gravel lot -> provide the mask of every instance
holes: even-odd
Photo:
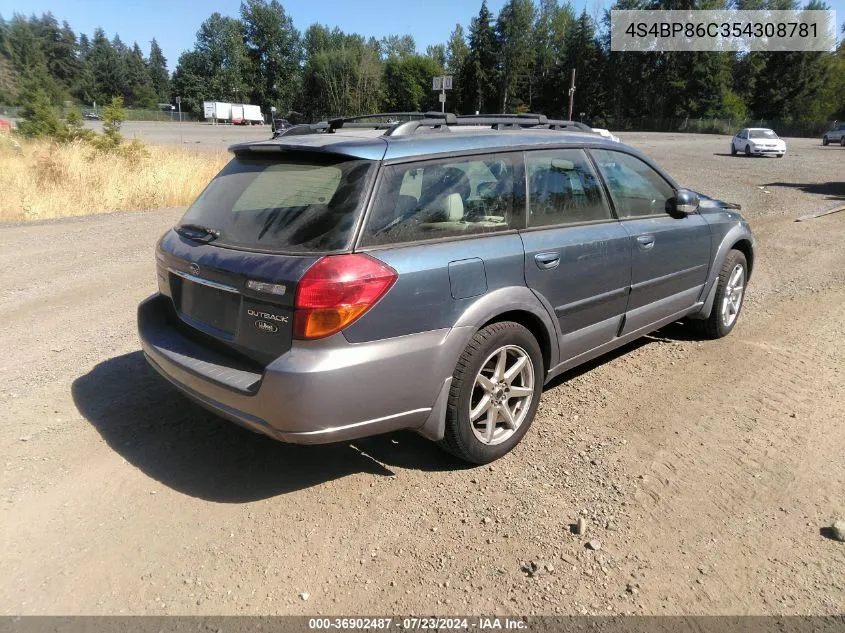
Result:
[[[728,137],[629,133],[624,139],[653,156],[690,187],[742,204],[759,242],[759,257],[740,322],[732,335],[719,341],[697,341],[679,324],[568,374],[547,388],[532,430],[515,452],[490,467],[466,468],[414,434],[403,433],[319,448],[283,445],[223,422],[182,398],[144,363],[134,329],[135,306],[154,289],[153,241],[179,217],[179,210],[132,213],[0,228],[0,546],[0,613],[270,614],[445,614],[824,614],[841,613],[845,598],[845,544],[830,539],[826,528],[845,512],[845,212],[797,224],[795,217],[845,201],[845,149],[792,138],[785,159],[731,158]],[[184,124],[178,132],[144,123],[142,133],[151,143],[196,138],[209,145],[230,143],[261,131]],[[575,536],[569,527],[582,517],[587,533]]]

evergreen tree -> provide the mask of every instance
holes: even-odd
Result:
[[[470,26],[469,39],[469,50],[466,62],[459,84],[462,91],[464,107],[471,111],[495,111],[496,105],[496,86],[495,82],[497,58],[495,33],[492,26],[492,16],[487,6],[486,0],[483,0],[478,16],[473,19]]]
[[[110,42],[105,33],[102,29],[98,28],[94,33],[90,52],[87,59],[87,64],[91,72],[93,81],[93,89],[92,100],[101,103],[106,103],[116,96],[123,96],[127,91],[126,68],[121,51],[126,48],[117,36]],[[118,48],[113,45],[116,41]]]
[[[170,79],[167,67],[167,61],[162,51],[155,38],[150,41],[149,70],[149,74],[153,88],[159,101],[163,103],[167,103],[171,101],[170,86]]]
[[[464,92],[460,83],[464,77],[469,51],[465,38],[464,29],[460,24],[456,24],[446,45],[446,72],[453,77],[453,90],[447,93],[446,110],[461,113],[468,109],[465,105],[463,98]]]
[[[574,106],[572,116],[577,120],[583,111],[589,120],[605,116],[605,101],[604,86],[601,80],[605,64],[601,47],[596,34],[596,27],[594,21],[584,10],[579,17],[567,42],[562,62],[555,71],[560,88],[556,102],[556,111],[568,117],[569,98],[568,89],[571,83],[572,68],[576,70],[576,91],[573,98]]]
[[[530,77],[533,70],[534,58],[534,50],[532,40],[532,31],[534,20],[534,8],[532,0],[508,0],[499,15],[496,26],[496,37],[499,53],[499,83],[501,112],[508,112],[520,109],[523,104],[527,104],[529,100]]]

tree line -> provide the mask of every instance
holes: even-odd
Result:
[[[119,95],[129,107],[154,108],[159,103],[173,103],[178,94],[184,111],[201,113],[204,99],[252,103],[303,120],[378,111],[422,111],[440,108],[430,84],[434,75],[453,75],[455,88],[447,93],[446,110],[457,112],[541,112],[554,116],[567,116],[570,73],[576,69],[575,119],[583,115],[595,124],[647,117],[657,119],[714,118],[816,121],[845,118],[845,43],[832,53],[784,52],[775,53],[687,52],[622,53],[610,51],[609,9],[596,18],[584,11],[579,14],[568,0],[509,0],[495,16],[484,1],[468,25],[456,24],[446,41],[419,51],[411,35],[394,35],[379,39],[314,23],[301,33],[278,0],[243,0],[237,18],[214,13],[200,25],[193,48],[181,54],[172,74],[154,37],[147,52],[97,29],[91,37],[75,33],[66,21],[60,25],[53,15],[0,17],[0,103],[24,103],[36,89],[57,105],[71,99],[83,104],[104,103]],[[616,0],[611,9],[827,9],[820,0],[801,5],[797,0]]]

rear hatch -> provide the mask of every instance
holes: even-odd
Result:
[[[243,151],[213,180],[176,226],[161,238],[156,252],[159,290],[170,299],[169,310],[172,323],[186,335],[202,343],[265,365],[290,349],[293,336],[294,306],[297,284],[309,268],[324,255],[348,252],[375,172],[375,162],[319,153],[273,152],[254,153]]]

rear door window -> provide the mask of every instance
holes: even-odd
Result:
[[[554,150],[527,152],[526,157],[526,172],[528,183],[528,227],[607,221],[613,217],[603,195],[599,181],[583,150],[577,149]]]
[[[385,168],[361,241],[362,246],[382,245],[475,234],[492,233],[520,227],[524,208],[524,189],[517,181],[516,160],[512,154],[503,154],[397,164]]]
[[[350,247],[355,224],[360,214],[374,162],[315,156],[291,156],[283,154],[278,157],[237,156],[220,172],[183,216],[180,224],[197,224],[220,232],[214,244],[279,252],[327,252],[345,250]]]

